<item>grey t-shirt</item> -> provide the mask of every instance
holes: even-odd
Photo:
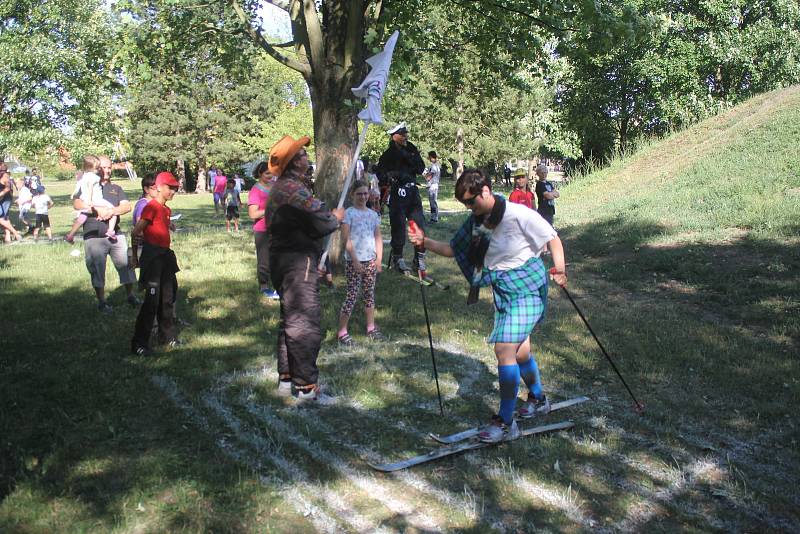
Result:
[[[431,176],[429,183],[430,186],[438,186],[440,181],[441,169],[440,165],[437,161],[436,163],[431,163],[431,164],[428,170]]]
[[[380,225],[380,217],[375,211],[367,208],[361,209],[354,207],[349,207],[346,211],[343,223],[348,225],[350,229],[350,238],[353,243],[353,247],[358,261],[368,261],[376,259],[377,255],[375,245],[375,229]],[[349,253],[345,251],[346,259],[351,260]]]

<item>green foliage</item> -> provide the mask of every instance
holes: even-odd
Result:
[[[249,43],[212,32],[209,38],[186,31],[186,26],[197,28],[198,23],[218,14],[213,10],[185,9],[142,11],[148,18],[130,19],[126,25],[131,45],[125,49],[127,67],[133,74],[127,87],[128,141],[133,150],[133,157],[146,168],[171,167],[177,159],[197,162],[197,167],[204,167],[206,162],[229,168],[264,154],[276,139],[270,129],[277,116],[290,107],[299,110],[308,109],[304,83],[300,78],[264,60]],[[306,114],[288,111],[287,115],[298,130],[310,121],[310,110]],[[156,25],[162,35],[151,44],[148,39]]]
[[[109,65],[111,28],[108,12],[98,0],[66,0],[57,2],[36,2],[28,1],[0,3],[0,55],[4,62],[0,75],[0,149],[8,148],[26,153],[33,153],[58,140],[60,133],[67,133],[79,123],[85,128],[92,129],[98,126],[98,111],[108,110],[107,94],[114,82]]]
[[[565,80],[558,100],[563,103],[569,127],[579,133],[583,155],[603,160],[617,150],[625,151],[631,140],[644,136],[662,135],[713,114],[752,95],[800,81],[800,11],[796,3],[780,0],[759,2],[734,0],[720,0],[702,3],[667,3],[645,0],[632,0],[615,8],[612,12],[621,17],[632,11],[639,13],[636,31],[619,34],[610,45],[607,39],[594,33],[578,33],[566,37],[559,43],[558,52],[568,58],[573,72]]]

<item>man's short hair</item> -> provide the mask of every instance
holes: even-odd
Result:
[[[491,181],[478,169],[465,169],[459,177],[455,186],[455,198],[460,201],[467,192],[477,195],[481,193],[484,186],[487,186],[491,191]]]
[[[429,151],[428,153],[428,157],[431,158],[437,158],[438,160],[438,156],[436,152],[434,151]]]

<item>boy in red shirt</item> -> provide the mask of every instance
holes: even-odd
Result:
[[[536,209],[535,201],[532,193],[528,185],[528,180],[526,171],[522,168],[518,168],[513,173],[515,188],[509,197],[509,201],[515,203],[524,205],[531,209]]]
[[[170,172],[161,172],[156,177],[155,183],[157,190],[156,197],[145,206],[133,230],[134,235],[140,237],[143,242],[142,253],[139,259],[140,273],[139,283],[141,288],[145,290],[145,297],[137,317],[134,334],[131,344],[131,352],[137,355],[148,355],[152,352],[149,345],[151,331],[154,319],[158,318],[158,335],[159,341],[171,347],[179,344],[175,332],[174,309],[175,295],[177,291],[177,280],[175,275],[179,270],[174,252],[170,249],[171,211],[166,205],[174,196],[179,188],[179,183]]]

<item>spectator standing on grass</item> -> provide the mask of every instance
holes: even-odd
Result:
[[[209,169],[208,174],[208,190],[212,192],[213,194],[214,185],[215,187],[215,179],[217,174],[217,170],[213,166]]]
[[[78,196],[82,201],[85,208],[79,212],[69,232],[64,238],[70,245],[74,240],[74,235],[84,223],[95,207],[114,208],[111,204],[103,198],[101,179],[98,173],[100,169],[100,159],[94,155],[84,155],[82,168],[83,172],[81,179],[77,182],[73,197]],[[115,230],[119,219],[113,214],[108,223],[106,237],[113,242],[117,240]]]
[[[512,172],[511,169],[507,163],[504,164],[503,173],[503,182],[504,186],[509,185],[511,185]]]
[[[442,256],[454,257],[471,286],[491,285],[495,309],[493,330],[486,341],[493,343],[498,365],[500,404],[498,414],[477,434],[481,441],[494,443],[519,436],[519,430],[514,419],[514,410],[521,377],[529,389],[527,400],[516,413],[524,419],[549,411],[549,404],[542,390],[539,369],[530,347],[530,335],[534,327],[544,318],[547,296],[547,272],[541,256],[546,245],[550,248],[556,272],[551,275],[554,281],[563,287],[567,283],[563,246],[554,229],[538,213],[523,206],[505,201],[502,196],[492,194],[491,181],[478,169],[464,170],[456,183],[455,197],[473,213],[448,243],[428,239],[421,230],[409,231],[409,241]]]
[[[383,339],[383,335],[375,324],[375,285],[377,276],[381,269],[383,243],[380,228],[380,216],[366,206],[370,194],[366,181],[355,181],[352,190],[352,206],[347,208],[341,227],[341,238],[345,243],[345,271],[347,283],[346,297],[340,311],[338,337],[339,345],[352,346],[354,342],[348,331],[348,323],[360,292],[363,297],[366,322],[366,334],[369,339],[374,341]]]
[[[10,243],[12,234],[17,241],[22,239],[21,235],[14,227],[10,221],[10,211],[13,199],[13,182],[5,164],[0,164],[0,225],[4,230],[4,239],[5,243]]]
[[[25,179],[19,179],[17,183],[18,194],[17,201],[19,216],[19,220],[20,226],[26,229],[27,233],[33,232],[33,226],[30,221],[29,212],[30,212],[33,198],[33,193],[26,184]]]
[[[269,223],[269,249],[271,278],[280,296],[280,323],[277,348],[279,381],[278,393],[282,395],[293,395],[298,402],[332,403],[333,399],[320,390],[317,362],[322,337],[320,323],[321,315],[317,269],[322,249],[322,238],[336,230],[344,217],[344,209],[338,208],[329,212],[302,182],[309,165],[305,148],[311,142],[308,136],[295,139],[285,135],[270,150],[268,169],[271,174],[278,177],[270,192],[265,216]]]
[[[112,163],[108,157],[100,156],[100,185],[103,199],[108,201],[111,207],[94,206],[83,225],[83,233],[85,261],[98,302],[98,310],[104,313],[112,313],[112,308],[105,300],[105,277],[107,257],[110,256],[119,277],[120,282],[126,289],[128,303],[132,306],[137,306],[141,303],[134,293],[135,274],[128,261],[128,247],[126,237],[119,227],[119,217],[130,212],[132,207],[123,189],[111,181]],[[115,234],[117,238],[115,243],[105,238],[109,227],[109,221],[112,217],[116,219]],[[79,195],[73,195],[73,205],[75,210],[82,211],[89,208]]]
[[[539,164],[536,168],[535,172],[537,177],[536,189],[537,203],[538,207],[537,210],[544,219],[553,227],[555,209],[555,199],[559,198],[560,194],[555,188],[552,182],[547,180],[548,172],[548,167],[544,164]]]
[[[44,229],[48,239],[52,241],[52,232],[49,217],[49,210],[53,205],[52,199],[45,192],[45,188],[41,185],[33,196],[31,203],[35,213],[35,223],[33,233],[34,241],[38,240],[39,230]]]
[[[139,285],[145,292],[145,297],[136,320],[134,333],[131,343],[131,350],[134,355],[151,355],[150,340],[154,319],[158,321],[158,341],[172,348],[180,344],[176,336],[175,323],[175,296],[177,292],[177,281],[176,274],[179,270],[175,254],[170,248],[171,242],[170,231],[172,226],[170,221],[171,211],[167,204],[174,196],[180,186],[176,178],[170,172],[161,172],[154,178],[157,190],[156,197],[145,206],[139,219],[132,233],[141,237],[143,243],[141,259],[139,258],[140,272]]]
[[[390,267],[395,267],[399,272],[411,272],[403,257],[403,252],[406,239],[406,225],[408,220],[412,220],[424,230],[425,224],[422,205],[416,178],[423,173],[425,166],[417,147],[408,141],[408,131],[404,123],[402,122],[387,131],[390,136],[389,146],[380,157],[378,164],[378,177],[381,184],[388,184],[390,188],[389,203],[390,208],[391,246]],[[415,251],[413,265],[414,271],[422,271],[426,279],[425,252]]]
[[[509,197],[510,202],[523,205],[531,209],[535,209],[535,202],[532,193],[528,184],[527,172],[522,168],[518,168],[513,173],[515,187]]]
[[[233,178],[234,182],[234,190],[238,193],[236,194],[241,194],[244,188],[244,179],[237,173],[235,173]]]
[[[221,170],[217,169],[214,179],[213,188],[213,198],[215,210],[215,214],[219,214],[219,208],[223,198],[227,184],[227,177],[223,174]]]
[[[233,221],[235,231],[239,232],[239,207],[241,203],[239,194],[235,188],[235,183],[234,179],[229,179],[227,182],[226,188],[223,195],[223,202],[226,211],[225,215],[226,221],[226,230],[229,234],[231,221]]]
[[[278,293],[270,287],[268,220],[265,216],[266,207],[275,178],[270,174],[267,162],[260,162],[254,170],[254,177],[258,182],[249,190],[248,201],[248,215],[254,221],[253,228],[256,249],[257,269],[257,276],[260,292],[268,299],[275,300],[279,298]]]
[[[156,198],[157,194],[157,189],[155,183],[155,176],[151,174],[147,174],[141,181],[142,194],[140,198],[136,203],[133,209],[132,220],[134,227],[139,220],[144,207],[152,200]],[[131,236],[131,246],[132,250],[131,259],[131,266],[138,269],[138,259],[141,253],[142,242],[140,236],[133,234]]]
[[[368,185],[370,194],[369,197],[368,207],[380,215],[382,215],[381,195],[376,170],[376,165],[372,164],[365,173],[365,181]]]
[[[429,151],[428,156],[430,164],[426,170],[425,177],[428,183],[428,195],[431,213],[430,218],[430,223],[437,223],[439,219],[438,216],[438,199],[439,185],[441,173],[441,168],[438,162],[438,157],[436,151]]]
[[[29,184],[29,188],[32,192],[36,190],[41,186],[43,186],[43,182],[38,169],[32,169]]]

